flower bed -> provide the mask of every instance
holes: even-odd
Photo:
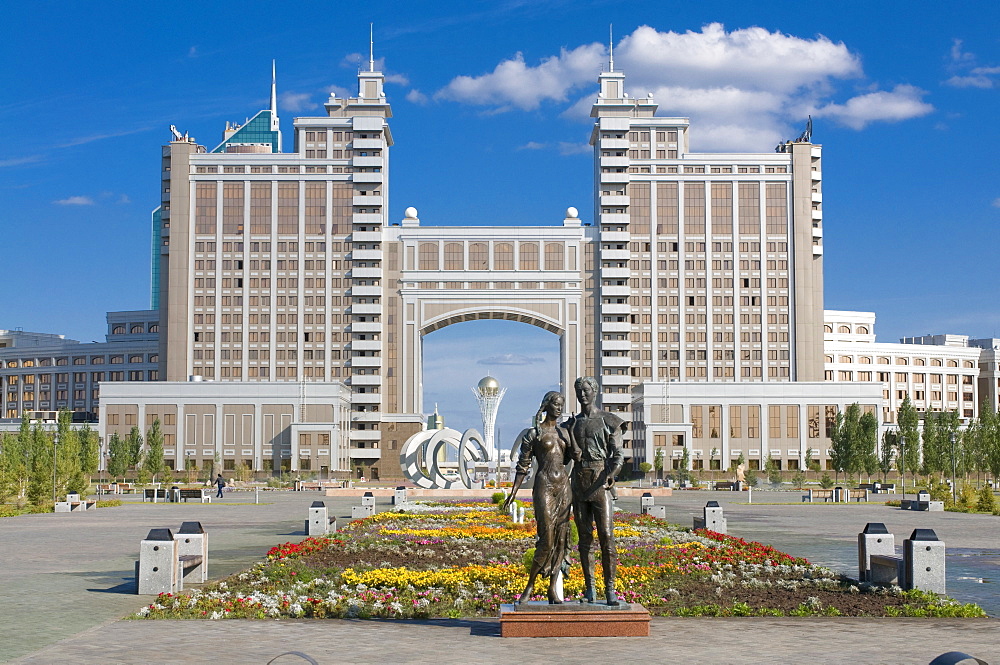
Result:
[[[534,544],[535,523],[516,524],[490,504],[465,504],[427,507],[411,512],[386,512],[350,523],[334,537],[310,538],[273,547],[264,561],[230,578],[180,595],[162,594],[135,618],[193,618],[368,617],[411,618],[495,616],[500,604],[514,601],[528,580],[521,557]],[[976,605],[961,605],[929,594],[855,585],[830,571],[761,544],[703,530],[691,532],[650,516],[620,513],[614,519],[619,558],[618,589],[623,601],[643,603],[653,614],[729,616],[753,615],[986,616]],[[563,586],[570,602],[582,594],[582,574],[574,551],[572,569]]]

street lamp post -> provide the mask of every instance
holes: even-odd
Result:
[[[957,504],[956,491],[956,454],[955,450],[956,444],[956,432],[952,431],[950,434],[951,454],[952,462],[952,486],[953,504]]]

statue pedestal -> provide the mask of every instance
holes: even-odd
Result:
[[[649,637],[650,615],[644,607],[638,604],[622,603],[616,607],[598,603],[591,604],[571,601],[555,606],[543,601],[532,601],[521,605],[501,604],[499,613],[502,637]]]

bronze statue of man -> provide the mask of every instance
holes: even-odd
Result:
[[[621,442],[627,423],[616,415],[599,409],[597,403],[600,390],[597,380],[592,377],[581,377],[575,381],[575,391],[582,411],[565,424],[571,433],[574,463],[572,475],[573,511],[579,534],[579,548],[585,583],[585,602],[595,603],[594,564],[592,557],[593,533],[595,522],[601,551],[606,600],[608,605],[619,605],[615,589],[617,558],[613,527],[613,514],[612,492],[616,474],[620,472],[623,462]]]

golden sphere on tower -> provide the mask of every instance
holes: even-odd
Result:
[[[490,376],[487,376],[480,380],[477,386],[479,392],[484,395],[488,395],[492,396],[498,394],[500,387],[498,380]]]

